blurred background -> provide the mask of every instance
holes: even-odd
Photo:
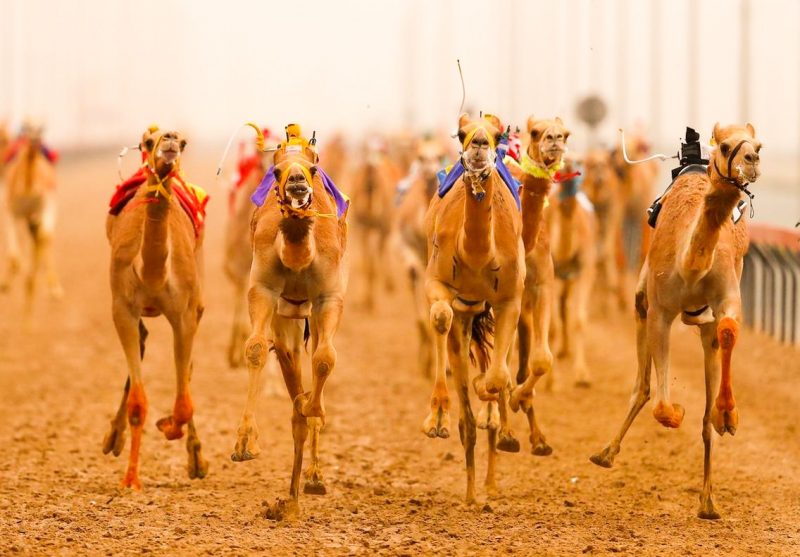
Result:
[[[336,128],[355,134],[376,130],[453,128],[462,98],[456,59],[462,60],[468,107],[499,114],[507,122],[523,126],[528,115],[561,116],[572,129],[571,148],[580,150],[589,141],[588,129],[579,122],[574,107],[589,95],[599,95],[609,108],[595,138],[613,145],[619,127],[644,129],[656,149],[674,154],[687,124],[697,128],[706,142],[714,123],[752,122],[766,147],[755,219],[792,226],[800,213],[800,41],[800,2],[789,0],[567,0],[561,2],[449,0],[357,0],[289,2],[257,1],[142,0],[137,2],[18,0],[0,0],[0,68],[0,118],[15,127],[27,116],[47,123],[47,141],[66,152],[131,145],[150,121],[186,131],[194,145],[223,146],[231,132],[244,120],[255,120],[279,128],[294,120],[317,130],[322,145]]]

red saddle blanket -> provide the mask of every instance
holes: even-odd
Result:
[[[196,237],[201,233],[204,224],[206,209],[209,197],[203,189],[196,185],[185,182],[179,173],[172,179],[172,192],[177,198],[182,208],[190,218],[194,228]],[[147,177],[142,167],[136,173],[117,186],[109,204],[109,214],[118,215],[128,204],[133,198],[141,185],[147,181]]]

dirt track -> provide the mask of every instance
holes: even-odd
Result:
[[[419,432],[431,387],[415,371],[415,333],[405,288],[385,297],[374,316],[367,316],[355,303],[359,285],[356,269],[342,327],[336,341],[340,359],[326,391],[328,423],[322,437],[322,462],[329,492],[325,497],[302,496],[303,519],[294,523],[278,523],[262,518],[262,502],[286,496],[291,464],[290,404],[286,396],[263,398],[260,410],[262,457],[247,463],[230,462],[238,419],[245,398],[246,370],[229,370],[224,357],[230,322],[230,290],[220,268],[225,195],[211,186],[215,158],[187,153],[189,177],[210,187],[212,197],[206,245],[206,311],[196,344],[193,389],[197,425],[210,466],[209,476],[200,482],[186,479],[184,444],[165,441],[154,421],[171,410],[174,384],[170,331],[163,320],[151,320],[144,375],[150,406],[142,456],[142,493],[118,491],[128,452],[118,459],[101,455],[101,441],[117,405],[126,374],[123,355],[111,323],[104,213],[116,174],[114,156],[63,162],[57,259],[67,295],[61,303],[39,298],[31,324],[23,324],[21,283],[0,302],[0,408],[0,553],[63,554],[240,554],[258,551],[268,554],[465,554],[512,553],[518,554],[747,555],[800,555],[800,442],[796,423],[800,401],[798,352],[746,331],[734,354],[734,385],[741,421],[736,437],[715,438],[715,501],[724,519],[712,523],[694,518],[702,479],[702,355],[696,332],[678,325],[672,334],[673,397],[688,408],[683,428],[670,432],[655,423],[647,406],[633,427],[611,471],[589,464],[588,455],[604,446],[622,419],[635,372],[632,319],[622,315],[594,322],[587,346],[596,384],[589,390],[572,389],[569,369],[558,367],[556,393],[537,395],[538,416],[555,453],[546,458],[530,456],[522,417],[514,414],[514,429],[524,448],[518,455],[499,453],[499,496],[488,501],[479,483],[479,506],[468,508],[463,503],[463,453],[457,437],[431,441]],[[485,472],[485,435],[479,435],[478,476]]]

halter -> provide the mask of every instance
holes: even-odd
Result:
[[[179,171],[175,162],[171,163],[173,167],[167,175],[162,178],[160,178],[155,170],[155,157],[159,146],[163,138],[161,134],[149,153],[147,153],[147,160],[143,163],[143,168],[146,174],[150,177],[154,177],[158,180],[156,184],[149,184],[145,185],[145,193],[151,193],[155,192],[154,198],[161,196],[170,201],[172,194],[163,186],[166,182],[172,179],[177,179],[181,184],[185,186],[181,177]]]
[[[495,141],[493,135],[484,123],[477,122],[472,130],[466,134],[465,138],[462,144],[461,162],[465,171],[464,177],[471,187],[474,195],[478,201],[482,201],[485,197],[486,191],[483,184],[490,176],[496,165]],[[490,152],[490,159],[485,167],[478,169],[472,168],[463,155],[473,140],[476,134],[480,130],[484,131],[486,135]]]
[[[749,197],[750,201],[750,217],[754,217],[754,209],[753,204],[754,194],[750,192],[748,188],[749,182],[741,184],[734,178],[731,177],[732,164],[735,157],[743,145],[744,144],[750,142],[746,139],[743,139],[737,144],[731,152],[728,158],[727,171],[727,176],[720,171],[715,157],[714,162],[714,167],[717,173],[723,181],[732,185]]]
[[[282,173],[281,177],[274,189],[281,213],[283,217],[309,218],[313,217],[332,218],[338,218],[336,214],[332,213],[322,213],[314,209],[309,208],[311,202],[311,198],[305,207],[294,208],[291,202],[286,199],[286,184],[290,174],[293,169],[299,169],[306,179],[312,191],[312,199],[313,197],[313,179],[309,168],[299,162],[292,162],[288,166]]]

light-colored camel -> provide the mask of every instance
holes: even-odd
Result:
[[[391,260],[388,248],[388,240],[391,233],[395,186],[402,176],[397,165],[387,154],[387,146],[382,138],[375,136],[366,142],[363,150],[365,159],[353,176],[351,195],[353,201],[352,220],[356,235],[361,247],[361,266],[364,283],[364,304],[368,311],[372,311],[381,286],[391,289],[394,285],[391,269]]]
[[[581,188],[581,177],[577,176],[562,181],[550,199],[552,206],[546,213],[552,241],[552,254],[556,281],[555,288],[555,302],[557,310],[554,321],[561,345],[558,357],[570,359],[578,387],[589,387],[591,381],[585,353],[584,338],[588,331],[589,305],[591,292],[596,274],[597,224],[593,206]],[[570,160],[565,167],[565,172],[570,175],[576,168]]]
[[[654,197],[655,182],[659,173],[659,166],[656,160],[629,166],[624,159],[621,144],[612,152],[612,163],[620,181],[620,190],[623,201],[624,242],[626,246],[626,259],[634,258],[624,263],[626,270],[632,267],[638,269],[648,250],[650,238],[650,229],[646,222],[646,210]],[[650,145],[643,133],[639,131],[626,137],[626,151],[630,159],[639,160],[648,157],[651,153]]]
[[[553,452],[537,422],[533,402],[534,387],[540,378],[545,377],[546,388],[551,389],[553,384],[552,364],[553,358],[549,342],[551,311],[554,288],[554,273],[550,245],[550,230],[546,223],[551,187],[563,166],[563,158],[570,133],[558,117],[552,120],[531,117],[527,121],[527,130],[530,140],[518,167],[512,167],[522,186],[520,191],[522,204],[523,224],[522,236],[525,249],[526,276],[522,307],[518,328],[519,365],[516,380],[517,385],[510,398],[511,409],[516,410],[522,408],[529,422],[531,451],[535,456],[547,456]]]
[[[54,166],[42,153],[42,127],[28,124],[16,144],[16,153],[5,169],[6,206],[7,210],[7,254],[9,262],[6,276],[0,285],[0,291],[6,291],[21,268],[22,256],[20,241],[28,237],[31,251],[27,266],[26,289],[26,309],[30,312],[36,289],[36,282],[42,266],[45,270],[50,296],[60,298],[63,293],[53,260],[52,243],[56,220],[56,174]]]
[[[669,390],[669,340],[671,324],[679,314],[684,323],[699,326],[705,357],[706,406],[703,420],[704,478],[698,517],[709,519],[719,518],[712,499],[711,466],[712,427],[721,435],[727,432],[733,435],[738,427],[738,415],[732,389],[731,355],[738,336],[741,317],[740,281],[744,257],[749,242],[745,215],[736,225],[732,220],[732,213],[750,184],[759,178],[759,151],[761,147],[752,125],[720,127],[718,123],[714,128],[713,139],[717,146],[712,155],[707,173],[690,173],[679,176],[662,200],[663,205],[636,292],[636,316],[638,371],[627,415],[618,434],[602,452],[591,457],[591,461],[603,467],[611,467],[626,432],[650,396],[651,360],[656,369],[657,387],[653,415],[666,427],[679,428],[684,415],[683,407],[671,402]]]
[[[427,263],[427,243],[424,219],[432,198],[436,193],[438,185],[437,173],[441,167],[444,150],[440,142],[434,139],[426,139],[418,142],[416,163],[412,166],[414,174],[408,189],[397,195],[402,195],[395,211],[392,234],[392,244],[399,255],[403,268],[408,277],[416,310],[419,339],[419,365],[423,374],[429,374],[433,368],[433,340],[429,322],[429,308],[424,286],[424,276]]]
[[[130,423],[131,439],[129,464],[121,486],[141,489],[138,471],[141,437],[148,410],[141,369],[147,331],[141,318],[165,315],[173,330],[177,391],[172,415],[158,420],[157,427],[170,440],[180,439],[184,435],[183,426],[188,424],[186,447],[188,455],[188,476],[193,479],[206,477],[208,466],[201,453],[201,445],[193,420],[193,405],[189,387],[192,370],[192,351],[194,338],[204,307],[202,297],[202,229],[197,232],[190,218],[181,206],[174,191],[183,180],[180,170],[180,160],[187,141],[175,131],[162,132],[153,127],[144,134],[141,146],[148,156],[143,169],[147,179],[122,212],[107,219],[107,234],[111,248],[110,270],[113,320],[127,360],[128,374],[120,407],[103,442],[103,453],[118,456],[124,447],[126,426]]]
[[[291,421],[294,444],[294,456],[290,486],[291,508],[296,513],[304,444],[311,428],[311,463],[306,473],[305,493],[326,493],[318,458],[319,435],[324,419],[323,389],[336,364],[336,351],[332,341],[340,323],[347,280],[345,253],[347,234],[346,214],[338,215],[333,197],[326,192],[322,177],[317,170],[317,155],[312,145],[302,137],[298,125],[287,127],[289,139],[280,145],[274,156],[274,184],[263,205],[256,210],[251,223],[254,251],[248,296],[252,332],[246,343],[245,354],[250,377],[246,404],[238,430],[238,438],[231,458],[235,461],[249,460],[260,454],[255,409],[261,386],[261,374],[271,345],[276,352],[293,408]],[[304,339],[304,321],[311,338],[312,385],[310,394],[304,390],[300,362]]]
[[[482,370],[472,384],[483,400],[502,400],[501,409],[505,410],[505,399],[510,380],[507,361],[519,316],[525,272],[521,216],[512,192],[503,182],[495,165],[495,148],[501,138],[501,125],[497,117],[486,115],[474,121],[465,113],[459,120],[459,137],[463,150],[461,161],[465,171],[444,197],[434,196],[425,219],[429,258],[425,288],[430,305],[430,321],[435,341],[435,383],[430,405],[431,410],[423,425],[423,431],[430,437],[449,437],[449,396],[446,381],[446,370],[449,362],[460,403],[459,434],[465,450],[467,475],[466,502],[475,502],[475,467],[476,421],[471,408],[469,389],[470,355],[471,342],[475,343]],[[490,493],[496,490],[495,471],[496,451],[500,444],[512,439],[509,431],[501,427],[488,427],[489,459],[485,486]],[[494,349],[490,358],[487,344],[491,311],[494,316]]]
[[[232,186],[229,209],[229,217],[226,224],[225,237],[224,272],[234,287],[233,321],[231,337],[228,349],[228,360],[231,367],[239,367],[244,365],[244,345],[250,333],[250,327],[247,319],[246,296],[253,254],[250,225],[256,206],[250,199],[260,183],[266,171],[272,164],[272,151],[241,155],[236,177]],[[273,141],[267,148],[276,146]]]
[[[598,225],[597,254],[597,269],[600,280],[594,292],[598,299],[598,305],[601,314],[607,314],[613,302],[623,311],[630,306],[627,275],[622,250],[622,240],[624,205],[620,180],[611,163],[611,154],[603,149],[594,149],[587,152],[584,157],[584,175],[583,188],[593,205]]]

